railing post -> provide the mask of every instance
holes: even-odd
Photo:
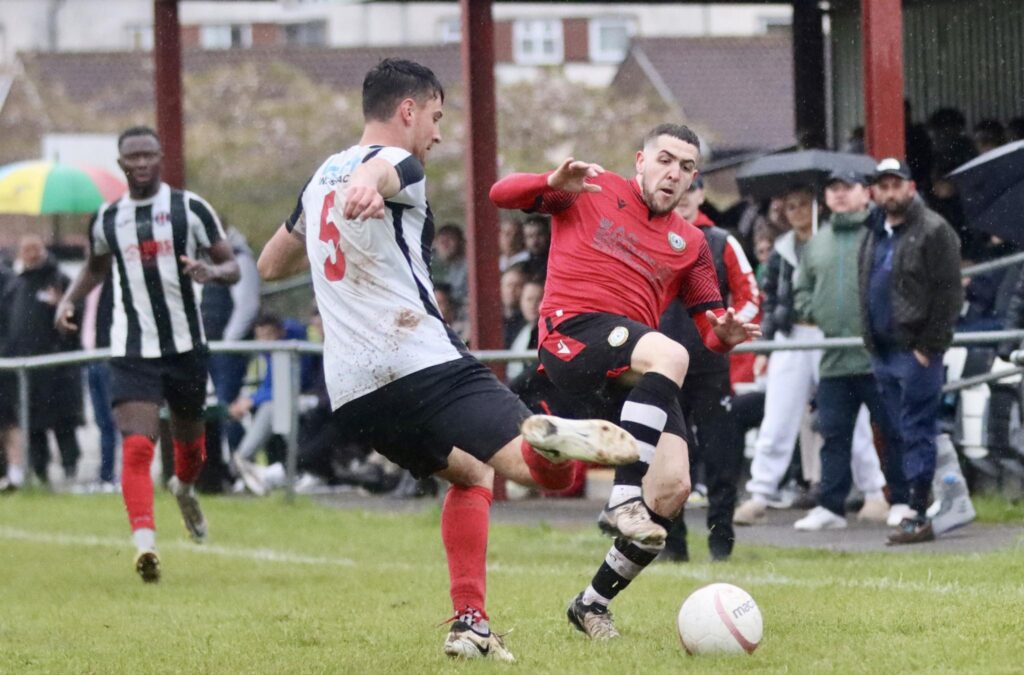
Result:
[[[29,454],[30,432],[30,412],[29,407],[30,387],[27,368],[19,367],[17,371],[19,396],[19,424],[22,431],[21,437],[22,453],[21,461],[26,484],[30,479],[32,472]]]
[[[272,432],[286,438],[287,451],[286,458],[286,499],[291,502],[294,498],[295,471],[297,463],[297,398],[299,393],[298,372],[299,355],[296,349],[274,350],[271,357],[272,415]]]
[[[295,486],[297,473],[299,410],[299,397],[301,393],[301,355],[295,350],[288,352],[290,366],[289,371],[291,378],[291,398],[289,428],[287,435],[287,451],[286,460],[287,490],[286,497],[289,502],[293,501],[295,497]]]

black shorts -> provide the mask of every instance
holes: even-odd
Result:
[[[540,361],[549,378],[559,390],[580,402],[577,410],[585,417],[594,417],[614,422],[619,422],[621,410],[631,389],[622,385],[615,379],[630,368],[631,357],[637,343],[643,336],[657,330],[622,316],[602,313],[588,313],[571,317],[551,328],[539,349]],[[685,438],[689,437],[688,428],[677,397],[669,410],[665,431]]]
[[[187,419],[202,419],[205,407],[208,372],[207,368],[208,350],[204,347],[183,353],[153,358],[127,357],[115,357],[110,359],[110,384],[112,405],[116,407],[119,403],[135,401],[151,402],[161,406],[165,401],[174,414]]]
[[[387,458],[405,468],[419,479],[447,468],[450,451],[456,447],[485,462],[519,434],[519,425],[531,413],[524,403],[497,379],[489,369],[473,357],[464,358],[430,367],[403,377],[375,391],[344,404],[334,412],[334,418],[345,437],[365,442]]]

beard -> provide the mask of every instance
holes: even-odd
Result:
[[[902,217],[906,215],[912,201],[912,198],[902,200],[895,198],[891,198],[882,204],[883,208],[888,215],[898,217]]]
[[[646,185],[642,185],[642,193],[644,201],[651,213],[655,215],[663,215],[674,210],[682,198],[682,194],[678,195],[669,203],[665,206],[659,206],[655,200],[661,194],[656,190],[653,192],[649,191]]]

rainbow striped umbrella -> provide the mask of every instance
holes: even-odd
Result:
[[[18,162],[0,167],[0,213],[30,215],[88,213],[95,211],[103,202],[113,200],[121,196],[126,190],[125,182],[110,172],[97,167],[62,164],[48,161],[35,160]]]

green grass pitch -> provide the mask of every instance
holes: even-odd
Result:
[[[518,664],[451,662],[441,652],[449,610],[446,572],[436,507],[416,515],[334,509],[305,500],[205,498],[211,542],[197,547],[186,540],[171,496],[159,493],[156,511],[164,579],[157,585],[144,585],[132,571],[132,550],[119,496],[76,497],[29,491],[0,498],[0,673],[443,673],[488,672],[612,674],[653,673],[1019,673],[1024,671],[1024,541],[1007,552],[960,556],[929,554],[842,554],[808,550],[740,546],[732,562],[712,565],[694,537],[695,563],[653,566],[612,605],[623,639],[609,643],[591,643],[568,627],[563,613],[568,600],[585,585],[609,545],[592,527],[492,526],[488,596],[492,625],[500,632],[514,629],[506,641]],[[753,656],[704,658],[684,655],[675,632],[675,615],[687,593],[712,580],[743,586],[758,601],[765,619],[765,638]]]

